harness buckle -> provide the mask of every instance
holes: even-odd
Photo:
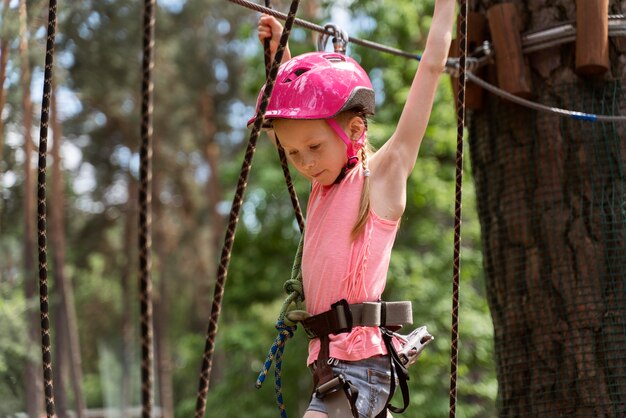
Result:
[[[315,391],[315,396],[320,399],[323,399],[324,397],[343,389],[347,381],[343,375],[344,374],[339,374],[332,379],[325,383],[320,385]]]
[[[352,331],[353,323],[353,319],[351,309],[349,304],[346,299],[341,299],[341,300],[331,305],[331,310],[335,312],[334,316],[337,322],[336,327],[333,334],[338,334]]]

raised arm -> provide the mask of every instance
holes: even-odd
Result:
[[[455,15],[456,0],[437,0],[435,6],[431,27],[426,42],[426,47],[409,91],[408,97],[395,130],[391,137],[371,159],[373,177],[372,182],[373,197],[380,202],[371,201],[375,210],[389,214],[387,218],[395,218],[401,215],[405,206],[406,181],[415,165],[420,146],[429,120],[437,86],[446,62],[452,37],[452,28]]]

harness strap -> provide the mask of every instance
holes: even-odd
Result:
[[[410,301],[387,302],[368,302],[357,304],[349,304],[343,299],[331,305],[331,309],[320,314],[308,317],[301,322],[307,333],[312,338],[318,338],[330,334],[337,334],[351,331],[352,327],[357,326],[376,327],[399,328],[404,325],[412,324],[412,309]]]
[[[388,409],[392,412],[397,413],[401,413],[405,411],[409,404],[409,395],[408,384],[409,376],[407,368],[403,364],[393,344],[391,331],[385,328],[381,328],[382,335],[390,358],[391,381],[389,397],[386,406],[378,417],[382,418],[386,417],[386,410]],[[403,405],[401,408],[396,407],[390,404],[391,400],[393,397],[396,387],[395,372],[398,376],[398,383],[402,393]]]
[[[323,399],[327,414],[331,418],[359,418],[358,411],[356,405],[359,393],[357,388],[341,374],[332,380],[324,385],[317,388],[314,395]]]

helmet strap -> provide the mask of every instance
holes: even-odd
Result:
[[[347,147],[347,161],[346,168],[352,168],[358,161],[357,153],[363,145],[365,138],[365,129],[362,133],[360,137],[357,141],[352,141],[334,118],[326,119],[325,120],[329,126],[333,129],[346,145]]]

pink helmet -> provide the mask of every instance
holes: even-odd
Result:
[[[374,92],[369,78],[364,70],[354,59],[338,53],[318,52],[313,52],[297,56],[282,65],[279,69],[275,85],[265,115],[265,120],[278,119],[329,119],[346,110],[358,107],[362,108],[366,114],[374,114],[375,107]],[[259,94],[257,101],[257,110],[265,88],[265,84]],[[254,122],[254,117],[248,121],[248,126]]]
[[[352,164],[357,160],[356,154],[365,141],[365,132],[355,143],[350,140],[333,118],[343,111],[359,107],[367,114],[374,114],[375,108],[374,92],[368,76],[364,70],[354,59],[338,53],[313,52],[297,56],[282,65],[279,69],[274,87],[265,115],[265,121],[269,122],[273,119],[325,119],[347,146],[348,163]],[[265,84],[259,94],[256,107],[257,112],[265,89]],[[254,122],[255,116],[248,121],[248,127]]]

